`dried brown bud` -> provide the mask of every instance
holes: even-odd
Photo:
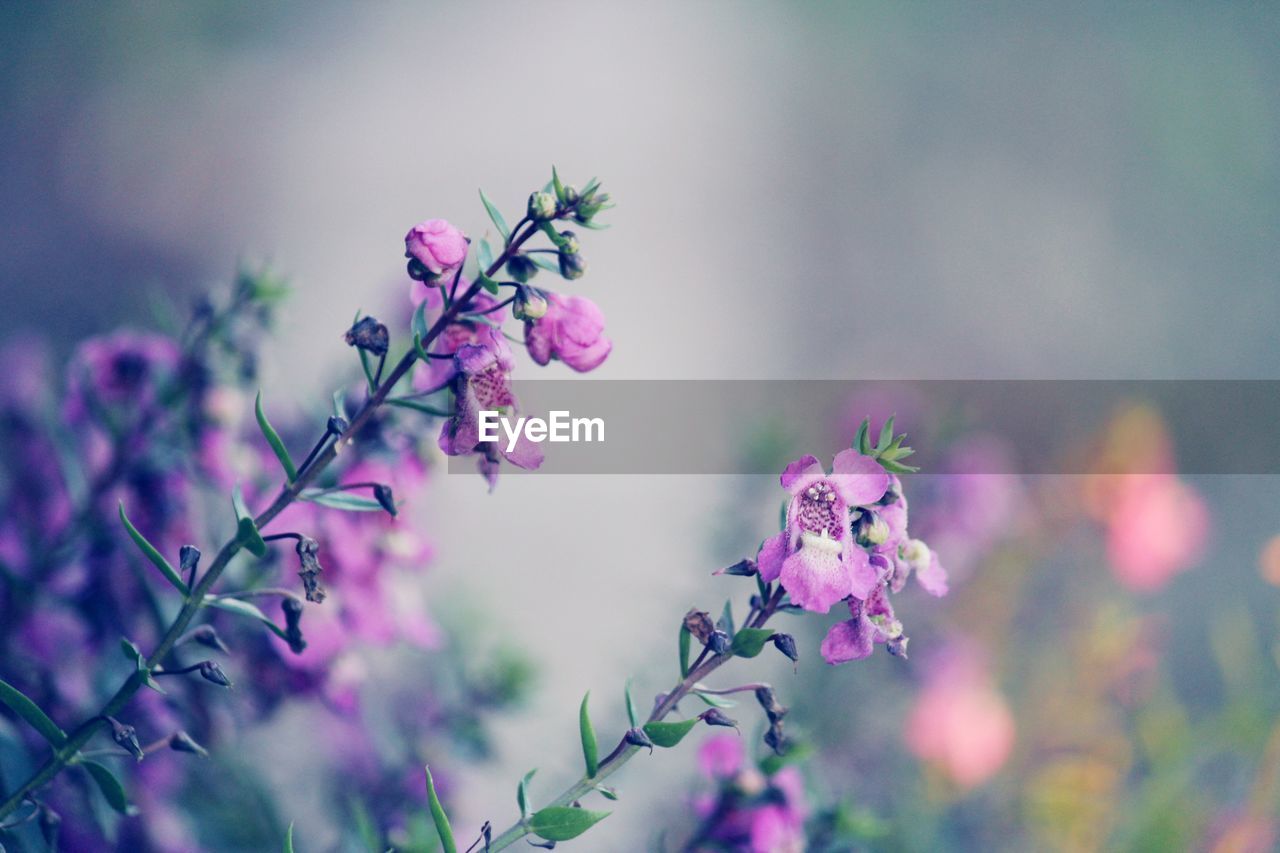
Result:
[[[684,626],[701,644],[706,645],[715,629],[714,624],[707,612],[691,609],[684,617]]]
[[[302,579],[307,600],[316,603],[323,602],[326,596],[325,590],[319,580],[319,576],[323,571],[318,559],[318,543],[310,537],[302,536],[297,540],[296,551],[301,561],[300,578]]]
[[[386,326],[371,317],[364,317],[354,324],[344,335],[344,339],[347,344],[380,357],[387,354],[389,347],[389,332]]]

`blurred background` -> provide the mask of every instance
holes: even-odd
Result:
[[[357,308],[383,317],[406,305],[401,236],[413,223],[440,215],[479,235],[487,228],[477,186],[512,216],[555,164],[580,184],[598,174],[618,202],[607,232],[588,234],[585,292],[603,308],[615,351],[593,378],[1277,378],[1276,323],[1280,310],[1280,8],[1253,3],[1061,8],[1040,4],[738,4],[6,4],[0,12],[1,339],[34,331],[64,359],[81,339],[119,327],[156,328],[158,303],[180,313],[242,263],[267,263],[294,287],[260,361],[261,381],[282,413],[320,409],[351,358],[339,337]],[[781,659],[771,677],[818,750],[808,774],[814,801],[848,800],[858,811],[855,846],[925,849],[944,844],[1154,847],[1270,837],[1250,827],[1274,820],[1280,750],[1276,584],[1280,486],[1272,477],[1200,477],[1170,498],[1184,547],[1137,583],[1107,526],[1118,497],[1087,492],[1073,477],[1000,484],[989,532],[949,531],[946,515],[969,517],[976,505],[921,477],[915,523],[970,550],[950,600],[910,599],[913,656],[824,668],[807,636],[797,674]],[[621,683],[631,674],[645,696],[669,686],[678,616],[694,604],[717,613],[726,583],[709,572],[749,554],[774,528],[779,497],[771,477],[510,477],[490,496],[476,478],[442,475],[411,511],[435,547],[430,570],[418,578],[435,618],[462,631],[435,655],[466,656],[471,628],[518,645],[536,669],[524,706],[492,721],[490,757],[452,763],[449,797],[456,827],[512,819],[514,780],[536,765],[535,798],[559,790],[578,769],[575,704],[591,688],[604,729],[623,725]],[[692,749],[635,761],[617,780],[625,797],[581,849],[640,850],[696,786]],[[336,849],[340,824],[287,761],[302,736],[283,711],[245,734],[238,748],[276,756],[278,811],[314,849]],[[990,727],[973,763],[910,731],[914,704],[957,682],[976,690],[976,724],[954,723],[960,734]],[[785,464],[792,450],[770,425],[805,413],[768,413],[728,439]],[[814,452],[825,457],[846,444],[866,405]],[[945,413],[924,411],[905,425],[918,445]],[[1125,412],[1090,440],[1122,440]]]

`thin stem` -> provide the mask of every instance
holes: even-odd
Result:
[[[470,312],[463,316],[482,316],[499,310],[514,302],[516,297],[512,296],[488,308]]]
[[[676,708],[680,701],[696,690],[701,690],[699,685],[702,680],[734,657],[731,653],[707,656],[705,647],[704,654],[698,658],[699,663],[691,668],[687,676],[679,682],[655,708],[645,722],[657,722],[662,720]],[[549,806],[568,806],[595,789],[607,778],[627,763],[640,748],[626,743],[625,738],[599,764],[595,777],[583,777],[554,800]],[[526,821],[520,820],[491,841],[490,851],[502,851],[531,832]],[[779,587],[754,618],[748,620],[748,627],[760,628],[775,614],[783,596],[783,590]]]
[[[205,597],[243,546],[238,536],[223,544],[197,585],[191,589],[175,619],[145,663],[145,668],[132,673],[96,714],[72,730],[44,764],[0,805],[0,820],[12,813],[29,795],[59,774],[105,722],[104,718],[118,714],[145,683],[147,674],[160,666],[204,605]],[[259,529],[265,527],[290,505],[337,456],[336,446],[355,437],[411,368],[418,355],[412,347],[400,360],[386,379],[367,400],[335,442],[328,442],[331,433],[328,429],[292,483],[287,484],[273,502],[253,520]],[[482,288],[478,277],[457,301],[447,307],[428,331],[422,342],[424,349],[457,319],[460,309],[470,303]],[[485,273],[492,276],[538,229],[531,226],[514,238]]]

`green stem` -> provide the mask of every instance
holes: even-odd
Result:
[[[119,714],[145,682],[145,672],[140,670],[131,674],[99,711],[72,731],[42,767],[0,805],[0,820],[15,811],[27,796],[54,778],[75,758],[78,752],[106,722],[103,718]],[[410,369],[418,355],[411,347],[387,378],[368,399],[344,432],[324,449],[295,481],[285,486],[275,500],[254,519],[259,530],[267,525],[297,498],[337,455],[336,447],[356,436],[394,387]],[[199,582],[186,598],[180,611],[156,648],[146,660],[147,672],[160,665],[204,605],[205,597],[243,545],[237,536],[223,545]],[[425,348],[446,328],[480,291],[482,286],[478,278],[461,297],[445,310],[429,330],[422,343]],[[538,230],[531,225],[507,246],[486,272],[486,276],[493,276],[520,246]]]
[[[624,737],[611,753],[600,762],[596,775],[588,779],[585,775],[547,806],[569,806],[592,791],[607,778],[627,763],[640,748],[627,744]],[[693,691],[700,681],[734,657],[730,652],[722,655],[711,655],[696,666],[676,685],[646,719],[645,723],[661,721],[676,708],[680,701]],[[489,851],[501,851],[531,833],[528,824],[522,819],[494,838],[488,848]],[[779,587],[774,594],[747,623],[749,627],[760,628],[772,617],[781,601],[783,590]]]

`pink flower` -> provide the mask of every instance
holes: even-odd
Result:
[[[710,780],[727,779],[735,775],[744,766],[745,754],[741,736],[734,734],[719,734],[707,738],[699,747],[697,757],[699,767]]]
[[[781,484],[792,496],[788,509],[785,530],[762,548],[759,566],[762,580],[769,582],[779,578],[794,604],[815,612],[825,613],[837,602],[851,595],[864,599],[880,579],[880,573],[872,565],[869,555],[855,543],[851,534],[849,508],[873,503],[881,498],[889,485],[889,476],[876,461],[853,450],[844,450],[835,457],[832,474],[827,474],[818,460],[810,454],[790,463],[781,476]],[[785,559],[776,559],[785,552]]]
[[[838,623],[831,628],[821,644],[820,651],[826,662],[833,665],[867,658],[872,654],[875,643],[888,643],[903,637],[903,626],[895,617],[893,609],[883,584],[877,584],[864,601],[854,597],[849,600],[851,619]]]
[[[1135,475],[1118,477],[1107,518],[1108,537],[1107,552],[1114,574],[1125,586],[1138,591],[1153,591],[1163,586],[1175,575],[1193,566],[1203,555],[1209,527],[1209,515],[1203,498],[1188,485],[1171,474]]]
[[[992,684],[990,676],[980,658],[965,649],[954,649],[926,675],[926,684],[908,715],[904,735],[907,746],[917,757],[935,766],[961,787],[967,789],[983,783],[996,773],[1009,757],[1015,738],[1015,723],[1006,702]]]
[[[470,243],[461,231],[444,219],[432,219],[424,222],[411,229],[405,237],[406,256],[415,259],[435,278],[455,272],[464,264]]]
[[[555,357],[581,373],[593,370],[605,361],[612,348],[612,343],[604,334],[604,316],[591,300],[577,296],[567,297],[550,292],[547,296],[547,310],[543,317],[525,322],[525,339],[531,358],[540,365],[545,365]]]

